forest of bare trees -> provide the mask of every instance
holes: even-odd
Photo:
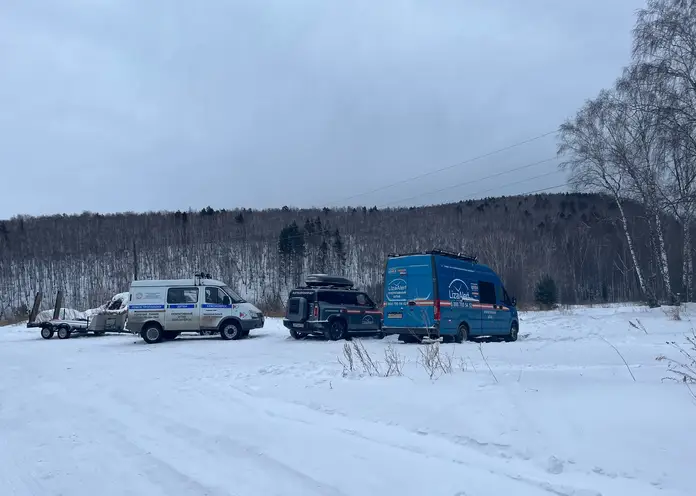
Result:
[[[630,263],[644,299],[651,302],[693,298],[693,247],[691,230],[696,208],[696,0],[649,0],[646,8],[639,11],[634,31],[632,59],[612,88],[603,90],[596,98],[588,101],[575,117],[561,126],[559,153],[565,158],[561,166],[571,171],[571,185],[580,190],[606,193],[614,200],[618,208],[627,245],[631,254]],[[644,205],[650,257],[638,257],[637,248],[646,242],[634,239],[623,214],[623,205],[630,200]],[[680,241],[681,256],[669,252],[671,240],[666,235],[664,217],[675,218],[682,230]],[[675,281],[672,259],[676,256],[682,262]],[[655,270],[659,277],[659,284],[648,284]]]
[[[637,259],[645,268],[644,283],[654,289],[659,286],[658,270],[649,247],[647,211],[630,199],[618,205],[610,196],[589,194],[540,195],[494,198],[428,207],[381,210],[375,208],[296,210],[287,208],[262,211],[243,210],[158,213],[104,215],[88,213],[76,216],[18,217],[0,223],[0,314],[23,313],[38,289],[49,295],[62,288],[66,293],[66,305],[78,308],[95,307],[117,292],[126,291],[136,271],[139,278],[168,278],[189,277],[200,269],[221,278],[267,310],[281,310],[287,290],[302,281],[303,275],[313,272],[345,273],[381,301],[383,271],[387,253],[424,250],[436,247],[476,254],[501,274],[509,290],[523,303],[533,301],[536,282],[547,273],[555,279],[563,303],[628,301],[641,298],[641,290],[633,271],[631,250],[622,227],[622,211]],[[662,219],[671,273],[679,273],[681,251],[669,248],[681,246],[681,230],[671,216]]]
[[[474,254],[501,274],[509,291],[522,303],[532,302],[537,281],[549,275],[554,281],[562,303],[633,301],[664,302],[694,298],[692,229],[696,210],[696,0],[649,0],[636,21],[632,58],[615,85],[588,102],[559,129],[559,155],[577,193],[492,198],[435,206],[380,210],[376,208],[237,210],[141,213],[62,215],[34,218],[21,216],[0,222],[0,319],[24,314],[38,289],[49,295],[63,288],[67,305],[78,308],[95,307],[117,292],[126,291],[132,278],[179,278],[204,270],[224,280],[266,310],[280,310],[288,290],[313,271],[347,275],[380,300],[384,264],[388,253],[440,248]]]

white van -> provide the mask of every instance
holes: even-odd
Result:
[[[136,280],[131,283],[126,329],[139,335],[148,343],[154,343],[167,339],[175,339],[181,332],[193,332],[201,334],[219,334],[224,340],[233,340],[248,336],[251,330],[264,327],[264,314],[253,305],[244,300],[223,282],[211,279],[208,274],[198,274],[192,279],[170,280]]]

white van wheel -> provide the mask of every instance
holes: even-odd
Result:
[[[225,323],[220,332],[222,339],[227,340],[236,340],[243,336],[239,326],[233,322]]]
[[[142,330],[141,336],[145,342],[149,344],[153,344],[161,341],[163,337],[161,329],[155,325],[151,325]]]

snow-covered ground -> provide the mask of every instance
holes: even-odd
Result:
[[[342,355],[344,342],[293,341],[276,319],[249,339],[231,342],[193,336],[151,346],[128,334],[43,341],[37,331],[20,326],[0,328],[0,495],[163,495],[351,495],[508,496],[545,495],[590,496],[693,495],[696,482],[693,466],[696,455],[696,404],[683,384],[660,381],[666,374],[666,363],[654,360],[659,355],[677,356],[666,341],[684,342],[692,323],[671,321],[660,309],[649,311],[639,307],[616,307],[525,314],[518,343],[444,344],[441,351],[454,355],[454,372],[431,380],[417,361],[423,346],[399,344],[393,338],[360,340],[374,358],[384,363],[384,350],[390,344],[408,360],[402,377],[343,376],[337,357]],[[649,334],[628,325],[638,318]],[[612,345],[618,349],[629,364],[634,380]]]

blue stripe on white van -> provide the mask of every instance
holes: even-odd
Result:
[[[232,308],[232,306],[231,304],[227,305],[221,304],[201,304],[202,308]]]
[[[196,304],[171,304],[167,306],[170,309],[191,309],[196,307]]]
[[[130,304],[128,305],[129,309],[138,310],[164,309],[165,307],[164,305],[150,304],[151,305],[146,304],[142,305],[134,305]]]

